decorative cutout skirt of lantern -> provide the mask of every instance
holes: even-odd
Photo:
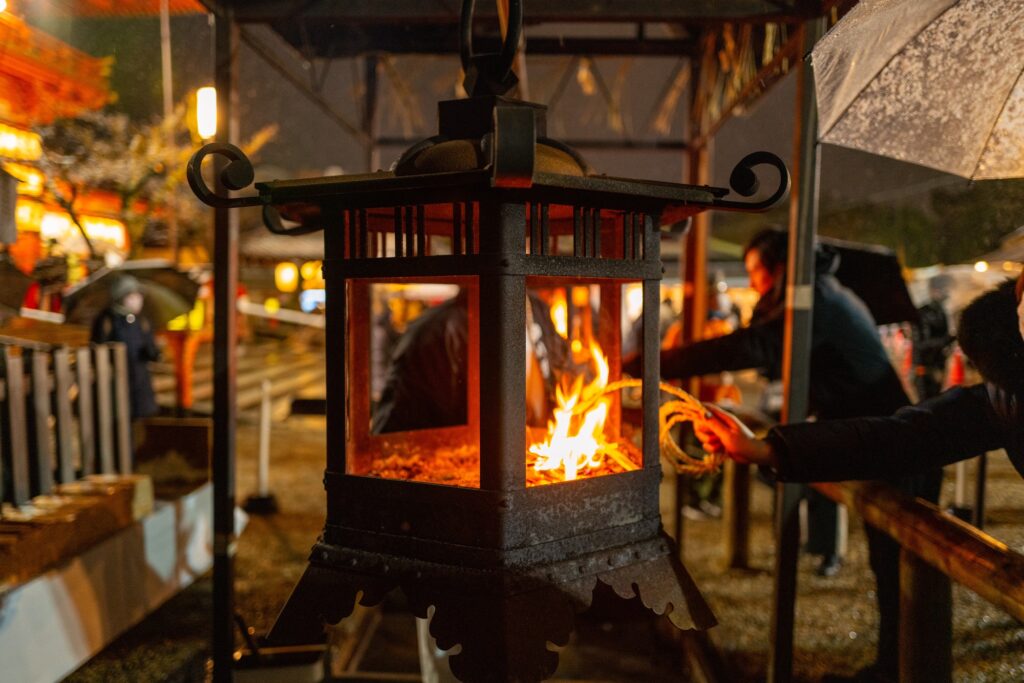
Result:
[[[407,151],[392,172],[261,183],[256,197],[222,198],[209,191],[199,171],[204,156],[220,153],[231,160],[221,175],[226,186],[238,190],[252,181],[247,158],[232,145],[208,144],[190,161],[189,180],[200,198],[215,206],[261,205],[268,229],[287,235],[323,230],[325,245],[327,392],[327,524],[310,557],[310,564],[267,638],[274,645],[322,641],[324,625],[349,615],[358,596],[370,605],[400,587],[418,617],[434,607],[430,630],[443,650],[462,645],[449,664],[459,679],[476,681],[539,680],[554,673],[558,657],[546,645],[567,643],[576,612],[587,608],[599,580],[625,599],[634,596],[682,629],[708,629],[716,621],[661,528],[659,509],[659,340],[660,226],[710,208],[763,211],[788,191],[788,174],[779,159],[763,153],[748,156],[733,174],[733,189],[748,197],[757,189],[751,166],[768,163],[778,169],[781,182],[771,197],[753,204],[726,200],[726,189],[593,176],[575,152],[546,137],[544,107],[492,94],[507,75],[464,53],[474,97],[439,103],[439,135]],[[624,352],[643,353],[638,429],[623,420],[624,393],[618,389]],[[640,290],[643,310],[637,321],[626,319],[626,298]]]

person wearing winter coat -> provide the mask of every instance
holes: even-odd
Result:
[[[835,278],[839,255],[819,246],[816,257],[810,357],[809,412],[818,421],[889,414],[911,403],[882,345],[875,322],[865,304]],[[756,368],[772,380],[782,374],[788,234],[781,230],[767,229],[755,235],[743,253],[752,286],[761,296],[750,325],[728,335],[661,352],[661,375],[667,379],[687,378],[711,373]],[[876,596],[880,615],[878,668],[894,672],[898,662],[899,585],[899,546],[889,536],[866,526],[870,563],[876,578]],[[813,491],[808,494],[811,518],[809,552],[835,553],[836,510],[833,502]],[[941,483],[941,468],[937,467],[909,476],[881,474],[879,478],[909,494],[937,502]],[[837,559],[826,554],[819,573],[827,576],[834,572],[829,564]],[[843,454],[823,451],[820,457],[841,461]]]
[[[159,410],[153,388],[148,363],[160,359],[160,352],[156,345],[150,321],[142,314],[144,298],[139,280],[130,275],[122,275],[111,285],[111,298],[113,303],[99,314],[93,323],[91,330],[91,341],[96,343],[120,342],[125,344],[129,379],[130,416],[134,419],[155,415]]]
[[[1016,282],[1010,281],[976,299],[962,312],[957,336],[964,353],[975,365],[986,382],[973,386],[955,387],[917,405],[904,407],[887,417],[864,417],[775,426],[764,439],[756,439],[739,420],[717,407],[708,406],[712,417],[695,425],[695,432],[708,452],[723,452],[734,460],[770,468],[782,481],[803,482],[858,480],[911,476],[1003,447],[1018,472],[1024,477],[1024,272]],[[876,667],[856,680],[896,680],[892,673]]]
[[[755,439],[735,417],[711,405],[713,418],[695,425],[698,436],[708,451],[723,451],[734,460],[770,467],[781,480],[805,482],[858,480],[905,476],[966,459],[997,448],[1005,448],[1014,467],[1024,476],[1024,273],[1015,284],[1012,280],[974,300],[962,313],[958,333],[960,347],[986,380],[982,384],[952,388],[920,404],[902,408],[888,417],[869,417],[775,426],[764,439]]]

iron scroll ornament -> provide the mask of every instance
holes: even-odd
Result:
[[[227,143],[210,143],[202,147],[192,157],[187,164],[187,179],[190,187],[201,201],[214,208],[237,208],[263,205],[264,222],[267,228],[275,234],[297,236],[321,230],[321,226],[303,226],[291,228],[284,226],[269,196],[251,195],[238,197],[220,196],[208,187],[201,173],[203,159],[212,154],[224,156],[229,160],[220,173],[221,183],[230,190],[242,190],[254,181],[254,172],[251,162],[239,148]],[[760,180],[753,168],[767,165],[776,169],[779,174],[778,186],[770,196],[759,201],[747,202],[724,199],[725,190],[716,190],[717,196],[707,206],[712,209],[757,212],[769,209],[788,195],[791,185],[790,175],[783,161],[772,153],[762,151],[749,154],[739,161],[730,175],[730,185],[733,192],[744,197],[750,197],[757,193],[760,187]],[[420,143],[417,148],[435,143],[440,138],[431,138]]]
[[[201,171],[202,163],[206,157],[212,154],[227,157],[228,163],[221,169],[219,178],[222,185],[230,190],[241,190],[253,183],[255,178],[253,166],[242,150],[236,146],[228,143],[209,143],[200,148],[189,160],[186,170],[187,181],[191,189],[202,202],[215,208],[237,208],[261,205],[262,199],[256,195],[241,197],[222,197],[208,187]]]
[[[779,173],[779,185],[770,196],[758,202],[740,202],[718,198],[714,199],[711,208],[725,210],[738,210],[750,212],[766,211],[787,196],[791,187],[791,177],[785,163],[777,156],[769,152],[760,151],[748,154],[737,163],[730,175],[730,186],[733,191],[744,197],[750,197],[757,193],[760,188],[760,181],[753,169],[757,166],[766,165],[774,167]]]

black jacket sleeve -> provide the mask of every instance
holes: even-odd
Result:
[[[783,333],[781,317],[775,319],[740,329],[730,334],[678,348],[668,349],[661,352],[661,375],[667,379],[677,379],[728,371],[752,368],[762,369],[774,367],[780,361]]]
[[[888,417],[866,417],[777,426],[770,431],[767,438],[779,460],[778,475],[781,480],[803,482],[878,479],[913,475],[1002,447],[1006,436],[983,384],[969,387],[954,388],[918,405],[905,407]]]

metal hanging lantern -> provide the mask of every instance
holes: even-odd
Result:
[[[449,662],[456,677],[474,681],[539,680],[554,673],[558,658],[547,643],[567,644],[576,613],[588,607],[598,580],[624,598],[635,597],[682,629],[711,627],[715,619],[660,526],[658,350],[661,224],[667,215],[677,221],[709,208],[760,212],[787,193],[789,176],[781,161],[765,152],[747,156],[732,175],[733,190],[750,197],[757,189],[756,165],[769,164],[779,172],[779,186],[769,199],[754,203],[730,201],[726,189],[595,176],[574,151],[546,137],[545,107],[507,98],[516,80],[511,68],[522,24],[521,2],[510,1],[509,33],[499,55],[474,55],[471,47],[472,0],[465,0],[462,21],[462,59],[470,98],[439,103],[439,135],[408,149],[391,172],[257,183],[258,196],[222,198],[209,191],[199,171],[204,156],[217,153],[230,159],[221,176],[226,188],[241,189],[252,182],[252,167],[238,148],[222,144],[205,145],[188,164],[189,183],[202,201],[217,207],[262,206],[267,229],[287,236],[323,230],[325,246],[327,389],[327,523],[310,556],[309,565],[267,638],[272,645],[322,641],[324,625],[349,615],[359,594],[370,605],[400,586],[418,617],[434,607],[430,630],[441,649],[462,646]],[[639,429],[622,417],[629,397],[616,390],[624,348],[632,344],[644,355]],[[642,303],[640,319],[631,326],[627,312]]]

